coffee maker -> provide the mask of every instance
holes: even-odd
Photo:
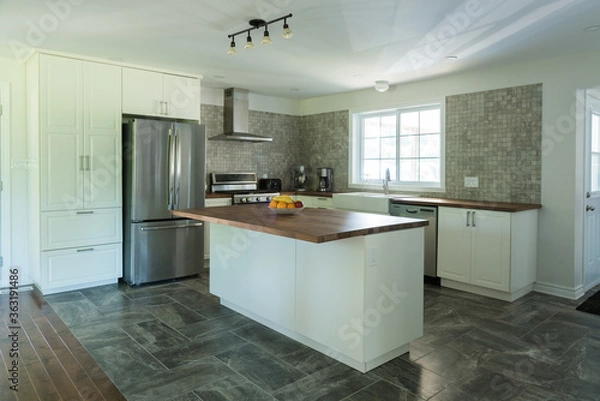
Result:
[[[325,167],[325,168],[317,168],[318,184],[318,191],[325,192],[333,192],[333,169]]]

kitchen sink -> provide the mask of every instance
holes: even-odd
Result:
[[[412,197],[416,197],[419,195],[411,194],[388,194],[373,192],[352,192],[348,193],[333,193],[333,204],[334,208],[338,209],[376,213],[383,214],[389,214],[389,200],[395,198]]]

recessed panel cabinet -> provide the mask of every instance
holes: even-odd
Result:
[[[535,279],[536,261],[537,209],[513,213],[474,209],[440,207],[438,214],[438,274],[442,279],[442,285],[445,286],[511,301],[531,291]]]
[[[155,116],[179,119],[200,120],[200,80],[196,78],[126,67],[122,68],[123,85],[123,113],[135,115]]]
[[[37,160],[38,169],[30,172],[30,198],[31,262],[34,280],[44,294],[114,282],[121,276],[121,218],[122,194],[121,169],[121,67],[113,65],[48,54],[35,54],[27,63],[28,123],[30,159]]]

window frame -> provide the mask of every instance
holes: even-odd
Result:
[[[397,116],[396,139],[399,142],[401,137],[398,123],[400,114],[413,111],[422,111],[439,108],[440,112],[440,183],[426,182],[412,182],[390,181],[389,185],[389,189],[395,191],[420,192],[445,192],[445,101],[442,99],[439,100],[384,109],[354,110],[350,111],[350,139],[349,162],[349,188],[354,189],[369,189],[382,190],[382,179],[360,179],[360,173],[363,149],[362,148],[362,122],[365,117],[382,116],[391,114]],[[396,152],[395,161],[398,167],[400,159],[400,149],[398,145]]]

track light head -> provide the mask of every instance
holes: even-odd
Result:
[[[237,54],[236,46],[235,44],[234,37],[232,37],[232,39],[230,43],[230,46],[228,50],[228,54],[233,55]]]
[[[250,31],[248,31],[247,40],[245,45],[245,49],[250,49],[254,48],[254,43],[253,45],[252,39],[250,33]]]
[[[283,38],[288,39],[292,37],[293,35],[293,33],[289,27],[289,26],[287,23],[287,18],[284,18],[284,22],[282,36]]]
[[[269,33],[267,26],[265,26],[265,28],[264,35],[262,40],[262,44],[272,44],[272,40]]]

